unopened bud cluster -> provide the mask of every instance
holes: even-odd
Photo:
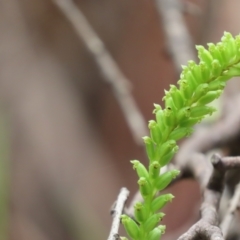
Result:
[[[199,65],[193,61],[189,61],[187,66],[182,66],[183,70],[178,81],[179,88],[170,84],[170,90],[165,92],[164,100],[165,104],[164,110],[159,104],[154,104],[155,108],[153,112],[155,115],[155,120],[149,121],[150,136],[143,137],[146,148],[147,155],[149,159],[149,165],[148,169],[141,163],[137,160],[132,160],[133,167],[136,171],[139,178],[138,183],[140,192],[143,198],[143,202],[136,202],[134,209],[134,220],[124,214],[121,220],[131,240],[159,240],[166,227],[159,224],[165,214],[159,212],[165,205],[173,199],[173,195],[167,194],[158,196],[157,193],[167,187],[175,177],[179,174],[179,170],[173,170],[160,174],[160,170],[171,161],[174,155],[178,150],[177,141],[190,135],[193,131],[193,126],[201,121],[205,117],[216,111],[214,107],[206,106],[211,102],[220,96],[226,84],[226,81],[235,76],[240,76],[240,34],[234,38],[230,33],[225,32],[220,42],[215,45],[211,43],[208,44],[208,50],[201,46],[197,46],[199,61]]]

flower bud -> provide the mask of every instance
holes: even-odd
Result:
[[[164,96],[163,100],[165,101],[165,108],[169,108],[173,110],[177,110],[177,107],[176,107],[174,102],[171,96],[165,98]]]
[[[190,99],[192,97],[193,91],[193,90],[189,84],[186,80],[185,80],[182,79],[178,81],[178,83],[180,86],[180,91],[182,92],[185,99]]]
[[[223,90],[225,88],[226,84],[227,83],[217,79],[209,83],[208,88],[209,91]]]
[[[170,152],[165,155],[161,157],[159,163],[160,161],[160,166],[162,167],[168,164],[177,152],[179,148],[178,146],[175,146]]]
[[[240,35],[237,35],[235,38],[235,42],[237,50],[236,51],[236,56],[237,54],[236,59],[238,59],[239,61],[240,57]]]
[[[151,210],[154,212],[156,212],[160,210],[169,202],[171,202],[174,197],[172,194],[165,194],[160,196],[159,196],[153,200],[153,202],[151,204]]]
[[[154,143],[159,144],[161,142],[162,138],[161,129],[160,129],[158,124],[153,120],[150,120],[148,126],[150,130],[150,134],[152,139]]]
[[[133,164],[133,169],[136,170],[139,178],[143,177],[147,179],[149,178],[149,174],[147,170],[143,164],[137,160],[133,160],[129,161]]]
[[[181,91],[174,85],[170,85],[171,89],[170,87],[170,93],[173,100],[174,104],[177,108],[178,109],[182,108],[184,104],[184,97],[182,95]]]
[[[218,90],[216,91],[211,91],[209,92],[198,100],[197,105],[200,106],[205,105],[211,102],[219,97],[220,97],[220,96],[222,92],[222,90]]]
[[[143,206],[143,203],[139,202],[138,202],[134,205],[134,216],[136,220],[140,223],[144,222],[148,216],[148,212],[144,204]]]
[[[212,67],[208,65],[204,62],[200,62],[200,64],[199,64],[203,80],[203,82],[208,82],[210,78],[211,68]]]
[[[224,75],[223,76],[219,76],[216,80],[218,80],[224,82],[228,81],[231,77],[232,76]]]
[[[164,234],[166,229],[166,226],[164,225],[159,225],[158,227],[162,232],[162,234]]]
[[[158,177],[160,173],[160,169],[161,167],[159,163],[160,162],[155,161],[151,163],[149,167],[149,174],[152,179],[153,177],[153,179]]]
[[[150,240],[160,240],[160,239],[163,233],[164,235],[165,231],[165,226],[161,225],[157,227],[152,230],[149,234],[147,239]]]
[[[204,82],[204,78],[203,80],[201,69],[200,66],[196,64],[197,65],[193,66],[191,71],[193,76],[194,76],[195,80],[196,80],[197,84],[200,84]]]
[[[139,237],[139,228],[136,222],[128,216],[126,215],[122,215],[121,217],[121,221],[124,226],[125,229],[128,235],[133,239],[138,239]]]
[[[205,116],[209,114],[210,115],[217,110],[213,107],[205,106],[197,106],[192,108],[191,109],[191,117],[193,118],[197,118]]]
[[[181,109],[177,112],[177,120],[179,123],[189,118],[190,116],[191,111],[190,107],[186,107]]]
[[[226,47],[227,53],[226,53],[228,56],[229,60],[229,64],[231,64],[234,60],[235,62],[236,56],[237,48],[235,40],[232,35],[228,32],[224,32],[224,36],[221,39],[221,40],[224,44]]]
[[[240,69],[240,62],[237,63],[233,65],[236,69],[237,68]]]
[[[189,118],[181,122],[180,125],[182,127],[191,127],[197,124],[198,123],[200,123],[203,118],[204,117],[198,117],[196,118]]]
[[[155,108],[154,107],[153,114],[156,114],[157,111],[162,110],[161,106],[158,104],[154,104],[156,103],[153,104]]]
[[[235,68],[234,66],[229,69],[224,71],[223,74],[224,76],[228,76],[232,78],[232,77],[239,76],[240,74],[240,69],[239,68]]]
[[[144,177],[140,177],[140,179],[138,181],[139,188],[142,196],[145,197],[151,194],[152,193],[152,189],[151,185],[148,180]]]
[[[185,75],[186,75],[189,70],[188,66],[184,65],[180,66],[182,67],[182,71],[180,75],[180,78],[183,79]]]
[[[154,145],[152,139],[149,137],[146,136],[144,137],[143,138],[146,148],[147,155],[150,161],[154,161],[155,154]]]
[[[156,114],[156,118],[157,124],[158,124],[161,131],[165,128],[165,125],[164,112],[163,110],[158,110],[154,113]]]
[[[221,63],[224,68],[228,63],[228,56],[226,52],[226,48],[222,42],[218,42],[216,46],[220,53],[223,60]]]
[[[208,49],[210,53],[213,57],[214,59],[218,59],[221,65],[223,66],[223,63],[224,61],[218,47],[212,43],[209,43],[207,44],[209,48]]]
[[[175,115],[171,107],[166,107],[168,108],[164,109],[164,115],[165,123],[166,125],[171,127],[174,126],[176,118],[175,119]]]
[[[174,130],[173,131],[169,136],[169,139],[173,139],[173,140],[177,141],[192,134],[193,130],[191,127],[179,127]]]
[[[171,182],[180,172],[179,170],[171,170],[167,172],[166,172],[159,176],[155,183],[157,189],[160,191],[166,188]]]
[[[192,71],[187,72],[184,76],[184,79],[186,79],[191,88],[191,89],[195,89],[198,85],[199,84],[197,80],[197,78],[196,80],[192,73]]]
[[[160,158],[161,160],[161,157],[165,155],[171,151],[176,145],[176,141],[172,140],[168,140],[168,141],[161,145],[156,147],[156,159],[158,162]]]
[[[189,60],[188,63],[188,68],[191,70],[197,65],[196,62],[192,61],[194,60]]]
[[[217,59],[214,59],[212,63],[212,70],[211,75],[213,78],[217,77],[221,74],[222,70],[222,67],[220,63]]]
[[[193,103],[195,102],[208,91],[208,84],[206,83],[202,83],[204,84],[200,84],[196,89],[194,93],[193,97],[191,101]]]
[[[143,227],[145,231],[145,232],[149,232],[155,228],[165,215],[164,213],[157,213],[153,215],[143,224]]]
[[[198,51],[198,56],[200,60],[200,61],[204,62],[209,66],[211,66],[211,64],[213,60],[213,58],[209,51],[207,50],[202,46],[196,46],[196,48]]]

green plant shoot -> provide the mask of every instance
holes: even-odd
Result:
[[[165,230],[165,226],[159,224],[164,215],[160,210],[175,197],[171,194],[165,194],[159,196],[159,192],[166,188],[179,173],[179,170],[172,170],[161,174],[161,168],[168,164],[178,150],[177,141],[190,135],[193,131],[194,125],[200,122],[205,117],[212,114],[216,109],[207,105],[220,96],[228,80],[233,77],[240,76],[240,34],[234,38],[230,33],[226,32],[218,44],[208,43],[208,50],[201,46],[196,46],[198,51],[199,65],[193,61],[189,61],[187,66],[182,66],[183,69],[178,82],[179,87],[170,84],[170,91],[165,91],[165,95],[163,99],[165,105],[163,109],[159,104],[154,104],[155,108],[153,112],[155,115],[155,120],[149,121],[149,126],[150,136],[143,137],[149,162],[148,169],[137,160],[132,160],[133,168],[136,172],[139,178],[138,183],[140,192],[143,198],[143,202],[137,202],[134,207],[134,220],[126,215],[121,215],[121,220],[128,235],[131,240],[159,240]],[[120,238],[126,240],[126,237]]]

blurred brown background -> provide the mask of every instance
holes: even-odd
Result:
[[[64,240],[87,239],[106,239],[110,230],[111,218],[109,214],[110,208],[122,186],[128,187],[133,195],[137,189],[136,176],[128,160],[137,159],[147,163],[144,149],[135,143],[111,88],[103,79],[93,57],[88,51],[65,16],[51,0],[0,0],[0,68],[1,130],[0,211],[0,240]],[[152,119],[153,103],[160,103],[165,89],[178,80],[178,72],[174,66],[163,29],[162,19],[153,0],[75,0],[123,72],[133,84],[133,95],[145,119]],[[239,14],[240,2],[236,0],[201,0],[181,1],[194,4],[202,11],[198,14],[185,13],[184,17],[194,45],[219,40],[224,30],[235,34],[239,33]],[[189,181],[174,186],[175,200],[166,211],[167,232],[182,231],[195,220],[200,196],[197,185]]]

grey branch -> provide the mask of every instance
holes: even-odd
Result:
[[[123,211],[124,206],[127,199],[129,195],[129,193],[128,189],[124,188],[123,187],[120,191],[119,195],[116,202],[113,210],[111,210],[111,214],[113,215],[113,220],[112,225],[108,239],[109,240],[115,240],[119,238],[118,230],[119,230],[120,221],[120,217]]]
[[[218,212],[219,204],[222,194],[224,181],[224,177],[226,170],[222,163],[222,158],[215,154],[212,158],[213,170],[212,174],[205,190],[203,194],[203,202],[201,208],[201,219],[189,229],[186,233],[181,236],[178,240],[190,240],[197,239],[203,237],[203,239],[218,240],[224,240],[222,233],[218,225]]]
[[[199,6],[198,6],[194,3],[188,1],[184,1],[182,0],[181,3],[182,4],[181,11],[182,9],[183,13],[187,13],[192,15],[195,16],[200,16],[202,13],[202,11]]]
[[[180,72],[182,71],[181,66],[183,64],[188,64],[186,63],[190,60],[188,59],[195,60],[197,59],[193,50],[193,43],[185,22],[183,16],[181,9],[181,2],[178,0],[156,0],[156,7],[162,18],[163,25],[169,49],[173,57],[173,61],[176,69]]]
[[[66,17],[71,23],[76,32],[79,37],[83,41],[86,46],[88,50],[93,56],[96,62],[105,81],[111,84],[115,96],[122,110],[126,120],[134,139],[138,144],[142,144],[142,136],[147,135],[146,123],[134,99],[131,94],[131,85],[127,78],[124,75],[114,60],[111,55],[107,50],[103,42],[99,37],[91,26],[88,22],[86,18],[77,5],[71,0],[53,0],[55,4],[59,7]]]
[[[225,239],[228,233],[229,228],[232,221],[235,213],[239,205],[240,195],[240,183],[236,186],[235,191],[235,192],[230,202],[229,207],[227,211],[225,216],[220,225],[220,227],[223,233]]]
[[[178,240],[191,240],[200,238],[214,240],[224,240],[228,230],[233,214],[236,210],[239,202],[240,194],[240,189],[239,184],[232,199],[228,213],[221,226],[221,228],[219,227],[218,218],[219,203],[222,196],[223,189],[224,185],[226,171],[231,169],[240,168],[240,157],[221,157],[217,154],[213,154],[212,161],[213,169],[211,173],[210,179],[203,193],[203,202],[201,208],[201,219],[188,230],[188,231],[178,238]],[[204,186],[204,184],[200,182],[200,185]],[[204,178],[199,177],[200,181]],[[223,234],[221,230],[221,229],[223,229]]]

